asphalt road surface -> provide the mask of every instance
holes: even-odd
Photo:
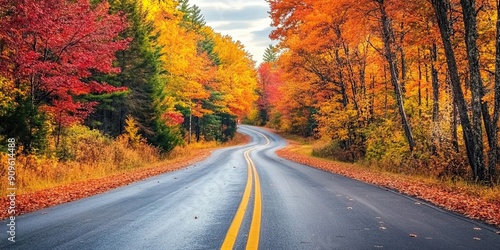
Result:
[[[165,174],[142,181],[102,194],[16,217],[16,243],[8,242],[7,221],[2,221],[1,249],[221,249],[295,249],[500,249],[500,235],[496,234],[497,229],[438,208],[421,201],[391,191],[281,159],[274,154],[275,150],[285,145],[285,141],[278,136],[258,128],[240,125],[239,131],[252,136],[251,144],[216,151],[205,161],[182,170]]]

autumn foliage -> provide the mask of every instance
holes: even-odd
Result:
[[[270,36],[278,41],[279,56],[275,64],[282,83],[278,94],[268,93],[262,96],[280,96],[262,109],[270,109],[278,119],[271,125],[286,131],[322,140],[324,147],[315,150],[315,154],[347,161],[366,161],[386,166],[390,171],[425,174],[440,178],[466,179],[484,183],[498,183],[498,121],[500,106],[500,78],[498,60],[498,3],[494,1],[407,1],[391,0],[335,1],[269,1],[274,29]],[[261,79],[267,79],[267,72],[260,72]]]
[[[119,180],[117,185],[108,176],[144,168],[176,155],[193,156],[190,148],[216,146],[235,137],[237,120],[249,113],[256,99],[257,77],[254,62],[241,43],[216,32],[205,23],[199,8],[183,0],[154,1],[150,0],[49,0],[45,1],[25,0],[16,1],[0,0],[0,152],[0,159],[4,159],[8,138],[16,139],[17,177],[16,184],[20,194],[77,182],[86,183],[83,190],[75,190],[65,187],[55,190],[65,197],[47,202],[46,191],[34,196],[42,199],[38,202],[19,197],[23,211],[30,211],[35,207],[63,202],[105,190],[89,187],[96,184],[87,180],[105,177],[108,183],[103,185],[109,188],[131,181],[130,176]],[[145,171],[141,178],[171,169]],[[3,176],[6,172],[2,166],[0,172]]]
[[[25,98],[54,117],[56,123],[66,126],[83,121],[92,110],[95,103],[83,102],[74,99],[76,97],[92,93],[97,94],[125,90],[87,79],[92,75],[92,71],[107,73],[118,73],[120,69],[112,65],[116,51],[126,49],[128,39],[117,39],[120,32],[124,31],[126,24],[123,15],[115,14],[111,16],[108,12],[108,5],[104,3],[92,7],[88,0],[70,1],[59,0],[43,1],[35,1],[28,0],[24,1],[1,1],[0,37],[2,44],[1,74],[5,77],[14,82],[13,92],[18,91],[18,98]]]
[[[57,0],[43,1],[2,1],[0,3],[0,87],[1,91],[0,140],[10,137],[17,138],[23,153],[61,154],[62,142],[67,134],[67,128],[75,124],[83,124],[113,137],[123,134],[127,117],[133,118],[137,124],[139,134],[149,143],[168,153],[177,146],[191,141],[191,133],[196,141],[205,140],[227,141],[233,137],[236,129],[236,120],[246,115],[251,109],[256,98],[257,79],[253,61],[242,45],[231,38],[217,33],[205,24],[199,8],[184,1],[121,0],[99,1],[80,0],[74,1]]]

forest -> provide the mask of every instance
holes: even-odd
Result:
[[[498,130],[500,107],[500,39],[499,2],[488,0],[417,0],[413,1],[391,0],[331,1],[295,0],[268,0],[273,29],[270,37],[279,43],[268,48],[264,64],[259,65],[260,89],[255,120],[259,124],[318,140],[313,152],[317,156],[381,166],[387,170],[405,174],[425,175],[445,180],[463,180],[492,185],[499,182],[498,166],[500,154],[498,144]]]
[[[18,1],[0,0],[0,150],[6,152],[10,141],[14,138],[18,164],[19,188],[34,184],[36,178],[43,186],[52,181],[57,182],[70,178],[83,178],[96,172],[107,172],[111,169],[124,170],[149,164],[169,155],[177,147],[200,142],[225,142],[234,137],[237,123],[252,107],[256,99],[257,75],[254,62],[241,43],[217,32],[207,25],[198,7],[190,4],[187,0],[176,1],[134,0],[46,0],[22,0]],[[7,168],[2,168],[2,176],[6,176]],[[8,155],[1,153],[2,162]]]

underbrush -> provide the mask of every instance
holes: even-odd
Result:
[[[459,180],[472,180],[472,175],[471,170],[468,166],[467,159],[462,150],[458,152],[449,146],[443,145],[439,148],[425,147],[418,147],[411,153],[407,148],[398,141],[391,141],[392,145],[387,145],[365,148],[352,145],[347,149],[343,147],[336,141],[323,141],[319,140],[311,143],[312,147],[311,155],[317,157],[352,163],[358,163],[368,167],[390,172],[408,175],[421,175],[430,177],[445,181],[450,180],[454,181]]]
[[[340,143],[336,141],[332,142],[315,142],[312,151],[312,155],[316,157],[328,158],[344,162],[349,162],[353,163],[363,158],[365,150],[357,145],[350,145],[347,149],[339,145]]]

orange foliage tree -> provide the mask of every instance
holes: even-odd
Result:
[[[163,69],[168,73],[164,76],[166,83],[165,92],[167,96],[165,105],[169,106],[169,114],[176,113],[184,115],[184,125],[189,142],[193,129],[197,140],[201,140],[202,135],[207,140],[215,139],[224,141],[232,137],[236,130],[236,120],[246,115],[251,109],[253,103],[256,99],[256,73],[253,62],[241,43],[233,41],[231,37],[218,34],[206,25],[198,7],[189,5],[188,1],[160,1],[142,0],[149,18],[153,23],[159,35],[158,42],[162,47]]]
[[[385,162],[387,167],[398,171],[431,173],[437,176],[457,175],[481,182],[496,181],[498,177],[495,171],[498,164],[498,121],[500,105],[498,54],[498,2],[489,0],[476,1],[454,0],[412,1],[390,0],[337,1],[287,0],[282,1],[268,0],[271,9],[270,14],[275,28],[271,34],[271,38],[278,40],[281,53],[277,64],[282,72],[281,102],[286,104],[283,109],[275,108],[282,116],[281,120],[282,128],[304,134],[304,129],[312,130],[311,134],[331,141],[330,151],[333,156],[346,160],[363,158]],[[302,108],[310,109],[310,121],[301,123],[297,122],[307,116],[303,112],[291,112]],[[444,155],[450,156],[443,160]]]

